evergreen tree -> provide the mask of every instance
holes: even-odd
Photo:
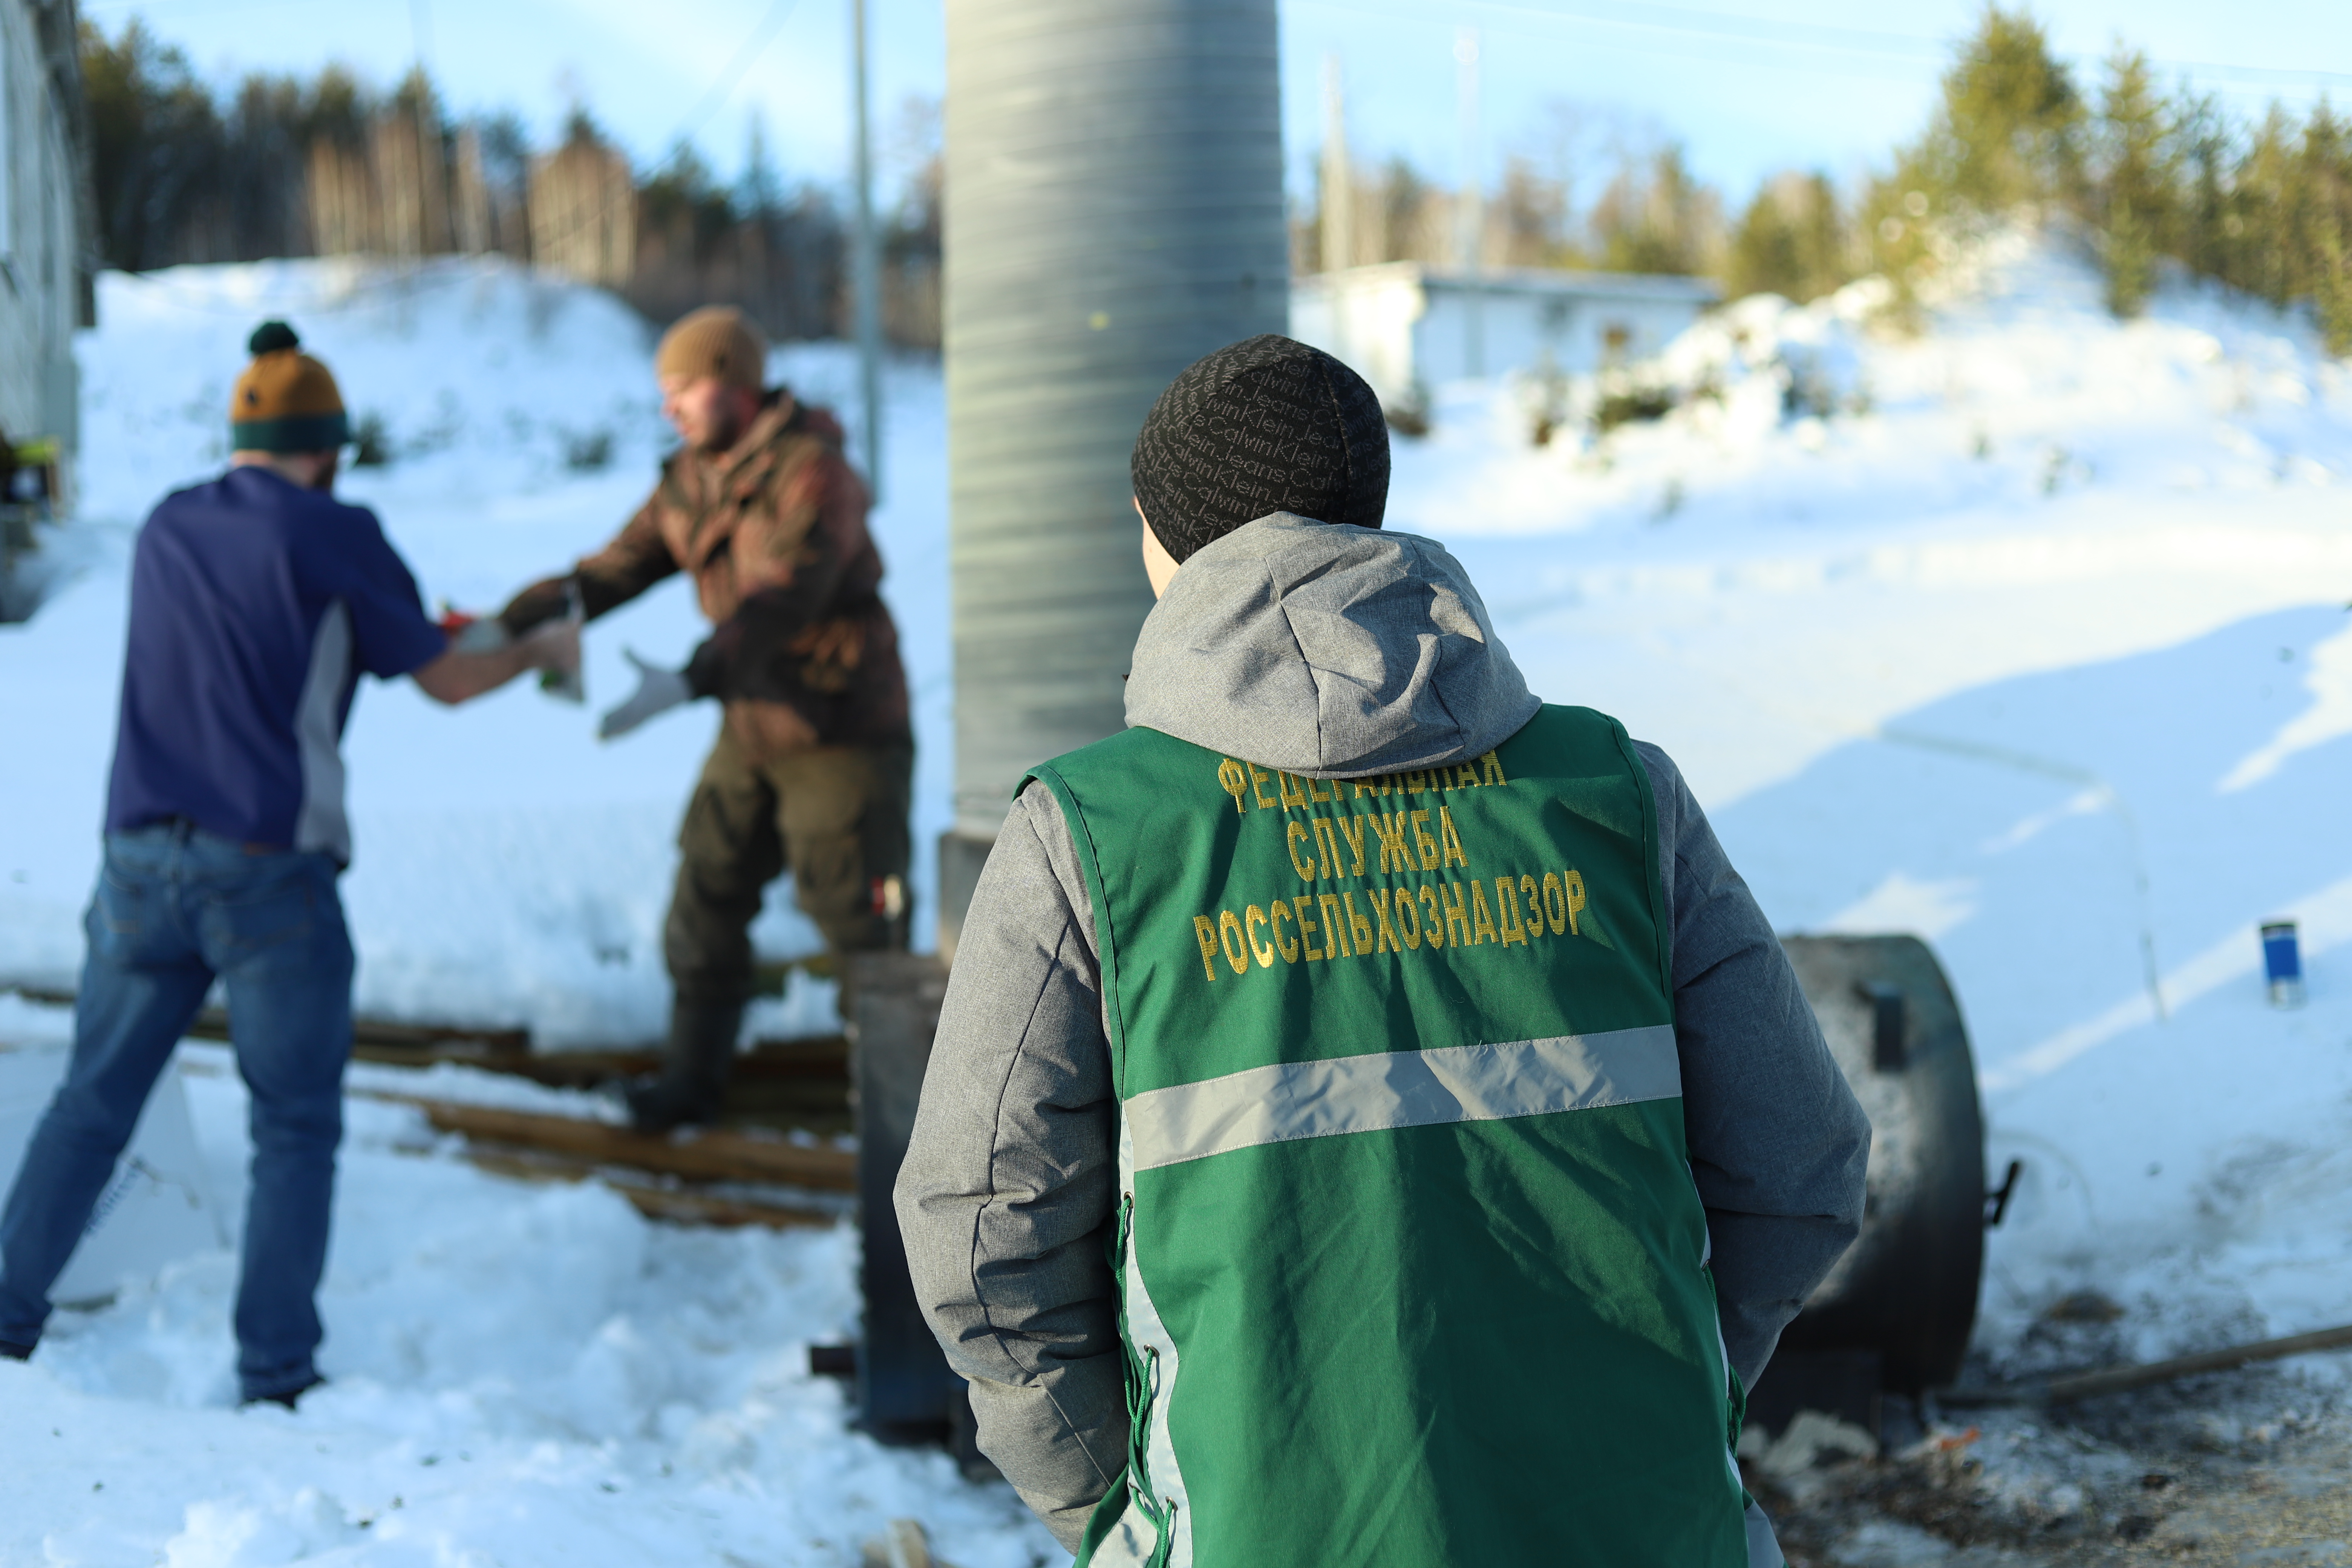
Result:
[[[2222,279],[2283,308],[2294,297],[2294,271],[2288,249],[2282,242],[2292,226],[2298,182],[2296,137],[2293,124],[2281,107],[2273,103],[2239,163],[2223,228],[2229,266]]]
[[[201,215],[223,156],[224,129],[210,95],[196,79],[183,51],[157,42],[136,16],[110,42],[93,24],[82,24],[79,44],[91,137],[92,178],[100,247],[109,265],[141,270],[195,258],[182,253],[182,243]]]
[[[1944,79],[1940,153],[1942,193],[1985,214],[2002,214],[2021,204],[2044,202],[2074,194],[2081,165],[2079,138],[2085,110],[2068,69],[2052,55],[2045,31],[2029,14],[1987,7],[1975,35]]]
[[[1989,6],[1941,82],[1938,104],[1925,136],[1898,153],[1894,171],[1871,184],[1858,217],[1875,268],[1896,286],[1899,311],[1913,309],[1914,289],[1941,266],[1950,226],[2006,218],[2021,208],[2073,198],[2080,192],[2083,103],[2068,70],[2051,52],[2045,32],[2029,15]]]
[[[1494,215],[1502,229],[1503,265],[1557,268],[1576,266],[1584,259],[1570,237],[1570,194],[1564,181],[1544,174],[1525,156],[1515,154],[1507,160],[1501,188],[1494,203]]]
[[[2229,276],[2233,131],[2213,97],[2184,94],[2172,107],[2171,117],[2182,167],[2173,254],[2196,275],[2219,279]]]
[[[1743,215],[1729,242],[1726,273],[1727,292],[1734,298],[1771,291],[1801,304],[1832,291],[1853,277],[1848,260],[1851,245],[1845,216],[1834,189],[1825,174],[1784,174],[1764,184]]]
[[[2309,302],[2323,336],[2333,353],[2352,353],[2352,135],[2324,98],[2306,123],[2298,159],[2299,169],[2293,199],[2294,292]]]
[[[1670,146],[1643,161],[1629,161],[1605,190],[1590,218],[1601,267],[1610,270],[1646,273],[1696,274],[1711,272],[1723,246],[1719,199],[1688,172],[1680,146]]]
[[[2118,318],[2138,315],[2155,287],[2159,257],[2178,251],[2177,218],[2180,204],[2181,155],[2171,118],[2155,89],[2145,54],[2119,50],[2110,58],[2097,126],[2098,166],[2090,215],[2095,227],[2108,306]]]

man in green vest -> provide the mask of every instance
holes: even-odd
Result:
[[[1782,1559],[1732,1458],[1743,1401],[1787,1321],[1858,1232],[1869,1131],[1767,923],[1670,760],[1605,716],[1531,695],[1457,562],[1433,541],[1381,531],[1389,453],[1376,398],[1358,376],[1320,351],[1269,335],[1223,349],[1180,374],[1146,420],[1132,461],[1145,563],[1158,601],[1134,649],[1124,733],[1035,767],[1024,782],[969,910],[897,1202],[919,1298],[973,1403],[980,1444],[1080,1563],[1245,1568],[1763,1567]]]

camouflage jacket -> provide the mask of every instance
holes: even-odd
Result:
[[[687,666],[696,693],[722,700],[730,727],[755,761],[824,744],[888,744],[909,737],[908,704],[894,623],[877,591],[884,566],[866,527],[867,491],[841,452],[842,429],[831,416],[778,389],[738,443],[720,454],[683,447],[669,456],[652,494],[615,538],[574,567],[588,617],[603,615],[680,570],[693,576],[700,607],[715,628]],[[566,579],[558,576],[523,589],[499,616],[513,634],[564,612]]]

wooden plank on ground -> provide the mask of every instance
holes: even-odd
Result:
[[[488,1141],[572,1155],[590,1162],[704,1181],[765,1182],[825,1190],[855,1190],[856,1156],[849,1151],[758,1138],[720,1129],[682,1138],[656,1137],[617,1126],[577,1119],[394,1095],[382,1097],[416,1105],[436,1129]]]
[[[606,1178],[589,1163],[535,1150],[520,1150],[469,1142],[464,1157],[476,1167],[496,1174],[536,1182],[578,1182],[597,1179],[628,1201],[642,1215],[657,1221],[730,1227],[754,1225],[774,1229],[830,1226],[842,1217],[836,1211],[785,1201],[648,1185]]]
[[[353,1023],[353,1054],[358,1059],[389,1065],[427,1067],[445,1061],[523,1077],[551,1086],[577,1087],[657,1071],[662,1058],[657,1047],[533,1052],[528,1030],[455,1025],[425,1025],[360,1016]],[[831,1036],[808,1038],[761,1040],[737,1058],[732,1076],[739,1084],[805,1079],[846,1086],[848,1050],[845,1037]],[[188,1030],[192,1037],[226,1042],[231,1037],[226,1009],[205,1008]],[[50,1005],[72,1006],[75,993],[54,988],[9,986],[29,1001]]]

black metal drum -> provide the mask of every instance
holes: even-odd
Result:
[[[1924,942],[1910,936],[1796,936],[1783,944],[1832,1052],[1874,1128],[1862,1236],[1788,1328],[1773,1369],[1758,1387],[1833,1360],[1852,1369],[1860,1358],[1875,1357],[1879,1389],[1913,1396],[1955,1381],[1971,1331],[1982,1269],[1987,1193],[1982,1121],[1972,1055],[1957,1000],[1937,961]]]

